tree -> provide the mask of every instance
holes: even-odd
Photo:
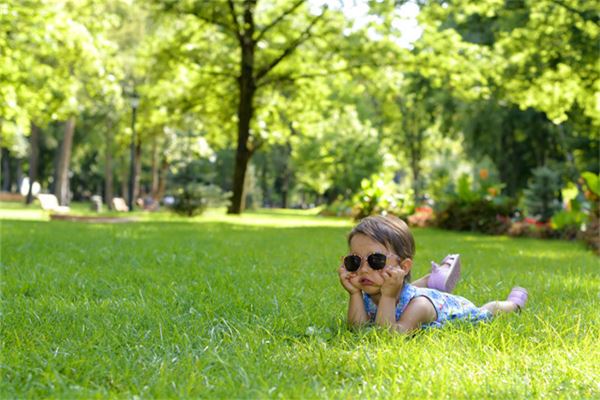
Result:
[[[237,124],[236,155],[233,182],[233,197],[229,212],[239,214],[242,210],[244,181],[249,160],[264,141],[254,134],[252,124],[256,114],[256,96],[259,90],[287,79],[290,75],[286,66],[301,47],[318,36],[322,38],[338,30],[340,26],[331,19],[326,19],[327,9],[323,8],[316,12],[311,12],[308,2],[303,0],[291,2],[286,1],[262,2],[260,7],[257,0],[245,0],[240,3],[229,0],[225,2],[163,2],[165,8],[180,14],[189,15],[216,29],[215,34],[222,38],[222,47],[237,50],[239,56],[234,59],[226,55],[227,62],[212,68],[211,73],[235,78],[238,90],[237,103]],[[199,58],[196,52],[189,56]],[[320,35],[315,34],[316,30],[320,30]],[[295,63],[302,62],[296,57]]]
[[[497,165],[508,193],[513,195],[525,186],[532,168],[541,166],[551,159],[569,163],[571,169],[586,168],[593,163],[598,168],[598,144],[594,134],[600,127],[600,116],[594,105],[600,79],[600,73],[597,68],[597,43],[600,32],[597,13],[593,3],[569,0],[513,1],[507,3],[462,0],[454,2],[421,1],[420,23],[424,28],[423,36],[415,44],[414,68],[432,82],[433,87],[445,91],[451,100],[445,104],[445,128],[464,134],[466,147],[472,156],[490,155]]]
[[[10,135],[11,126],[24,129],[24,123],[44,129],[52,120],[64,120],[64,132],[57,158],[57,169],[55,173],[55,190],[61,204],[67,203],[69,194],[68,179],[69,164],[75,128],[75,119],[85,101],[105,93],[111,88],[110,78],[102,58],[108,44],[100,33],[107,26],[93,15],[87,1],[76,2],[65,0],[58,2],[48,2],[40,0],[33,0],[27,4],[10,4],[8,12],[2,14],[2,20],[6,19],[6,34],[0,42],[4,54],[9,54],[6,67],[0,69],[0,75],[10,76],[1,86],[0,93],[8,99],[11,106],[3,115],[9,123],[3,124],[2,137]],[[33,158],[29,166],[34,168],[38,165]],[[30,153],[34,156],[38,153],[34,148]],[[40,141],[32,140],[33,145]]]

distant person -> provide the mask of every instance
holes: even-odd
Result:
[[[348,323],[352,326],[358,326],[370,323],[388,327],[402,333],[409,333],[421,328],[438,327],[451,320],[464,320],[473,321],[488,320],[497,314],[518,311],[525,306],[528,295],[525,289],[518,287],[513,288],[506,301],[492,301],[479,308],[465,298],[447,293],[453,289],[460,271],[459,255],[451,255],[445,258],[440,266],[434,264],[431,274],[421,278],[413,284],[409,283],[415,248],[414,238],[405,222],[395,217],[372,216],[364,219],[350,232],[348,239],[350,250],[349,254],[343,258],[343,262],[338,271],[341,284],[349,294]]]

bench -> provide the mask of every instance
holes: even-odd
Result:
[[[70,208],[66,206],[60,206],[60,205],[55,195],[51,194],[38,194],[37,197],[43,210],[56,212],[61,213],[65,213],[70,211]]]
[[[126,204],[125,200],[122,198],[118,197],[114,197],[113,199],[112,197],[112,209],[119,212],[125,212],[129,211],[129,208]]]

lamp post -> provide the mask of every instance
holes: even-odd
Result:
[[[135,133],[136,111],[139,105],[140,99],[139,95],[135,91],[131,94],[130,101],[132,109],[132,123],[131,121],[132,136],[130,146],[130,159],[130,171],[129,190],[129,194],[128,203],[129,211],[132,212],[134,204],[134,193],[135,171]]]

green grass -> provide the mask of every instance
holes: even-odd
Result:
[[[339,284],[335,270],[346,249],[345,238],[350,222],[295,213],[250,213],[240,218],[211,215],[191,220],[169,219],[115,225],[4,219],[1,223],[1,261],[0,398],[181,397],[224,398],[524,398],[600,398],[600,296],[599,259],[577,243],[483,236],[427,229],[415,231],[417,250],[414,278],[427,272],[429,259],[439,260],[448,252],[461,252],[464,274],[455,292],[479,304],[506,296],[513,284],[529,288],[530,304],[524,313],[503,316],[487,324],[450,326],[408,338],[370,327],[354,333],[344,328],[347,296]],[[12,214],[5,207],[3,219]]]

